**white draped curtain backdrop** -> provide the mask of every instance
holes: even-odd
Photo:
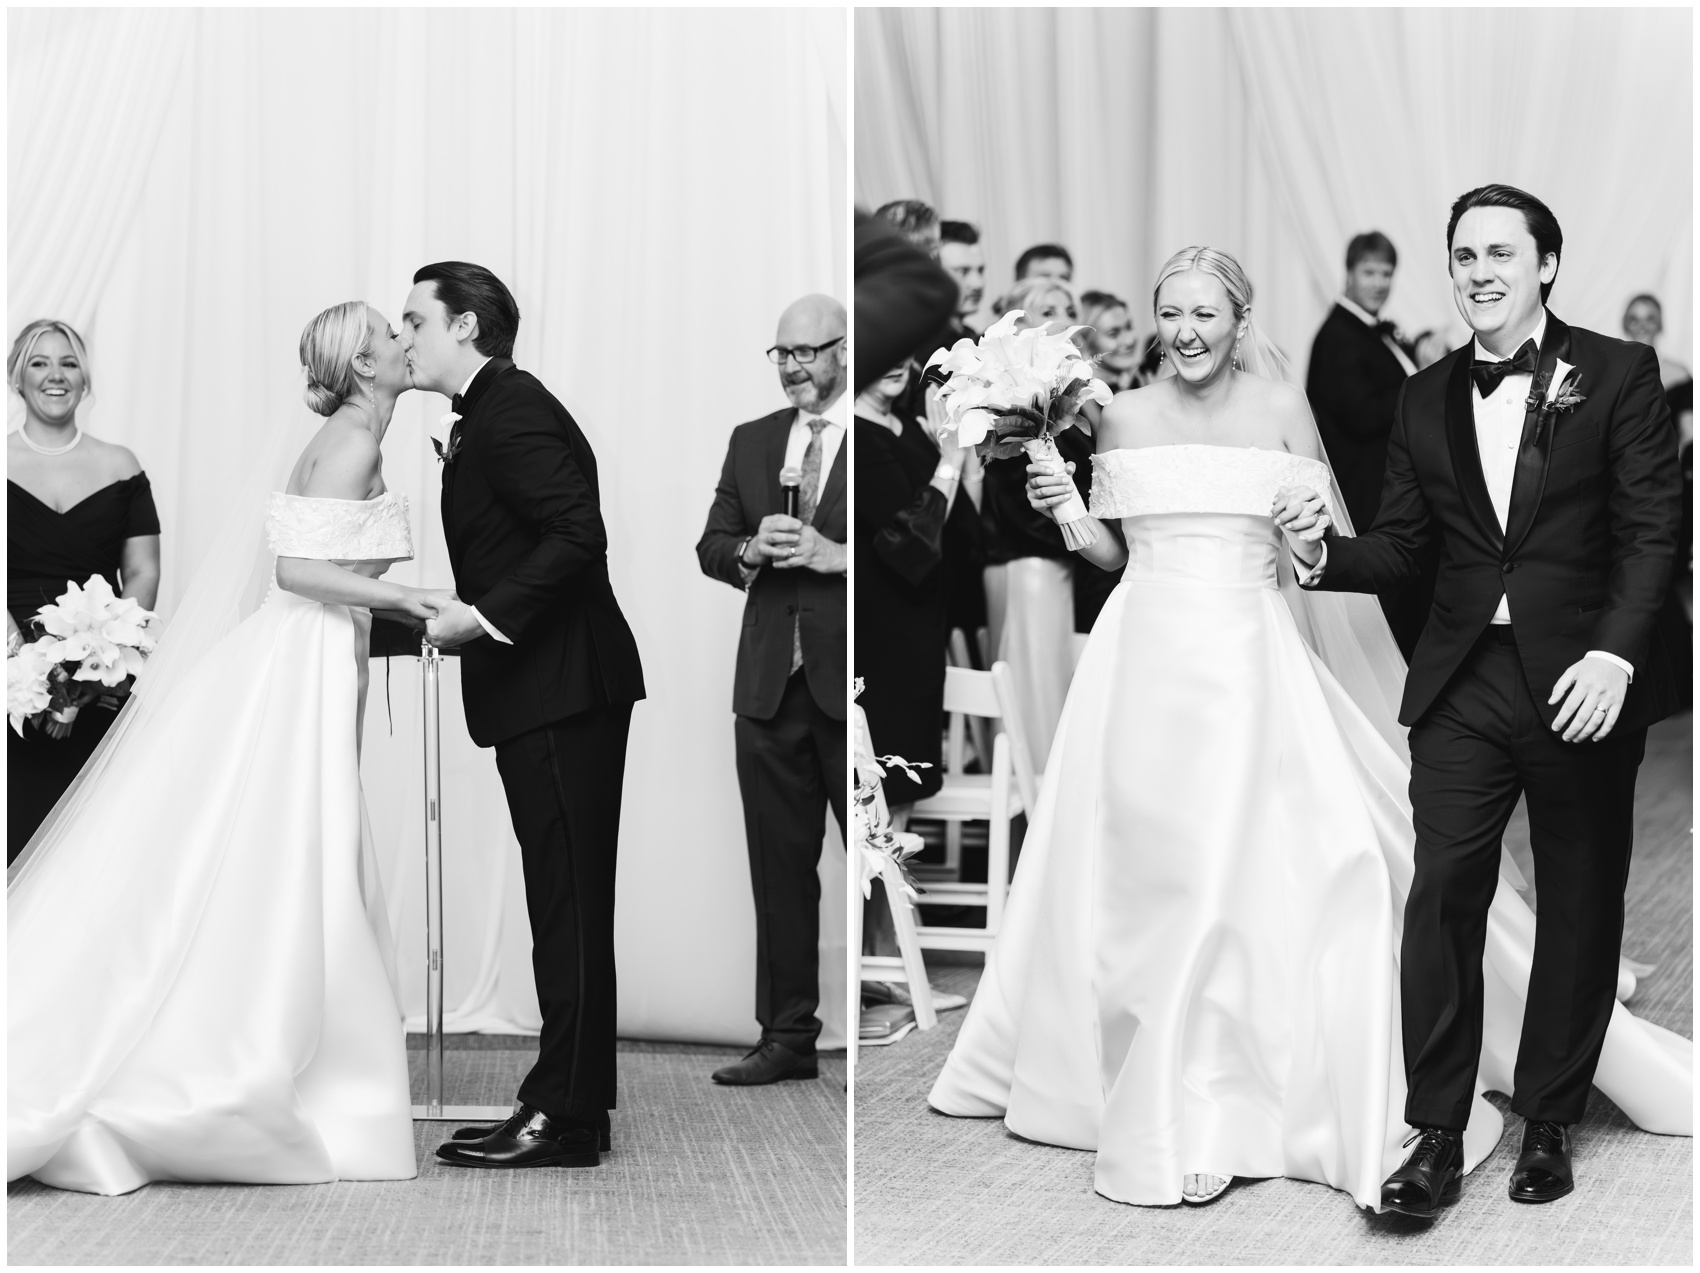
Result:
[[[808,291],[842,295],[846,269],[847,18],[842,10],[14,9],[8,14],[8,328],[48,315],[76,323],[88,339],[97,395],[81,420],[95,435],[133,448],[152,479],[164,529],[161,610],[167,619],[202,556],[228,475],[242,472],[267,432],[305,418],[296,345],[305,321],[330,304],[363,297],[395,324],[415,268],[431,260],[470,259],[492,268],[513,290],[523,313],[515,359],[555,391],[585,430],[598,457],[612,579],[643,656],[649,699],[635,708],[624,798],[617,929],[623,1035],[734,1043],[754,1041],[754,921],[733,755],[731,684],[742,597],[700,574],[694,553],[733,426],[785,404],[765,349],[783,306]],[[491,755],[465,741],[454,662],[443,685],[447,1000],[450,1029],[527,1030],[538,1025],[518,855]],[[423,1012],[423,873],[418,662],[374,663],[363,766],[408,1007]],[[385,443],[387,484],[411,497],[417,558],[391,574],[408,585],[450,582],[429,440],[447,401],[416,393],[403,398]],[[844,1043],[844,852],[830,831],[821,871],[823,1045]]]
[[[1666,353],[1688,362],[1692,343],[1692,10],[1682,9],[1103,8],[1097,9],[857,9],[855,17],[856,197],[864,207],[913,196],[983,230],[989,301],[1010,283],[1016,254],[1035,242],[1062,242],[1075,257],[1074,283],[1126,296],[1142,331],[1152,331],[1149,294],[1161,262],[1184,245],[1207,244],[1235,253],[1254,281],[1256,319],[1303,374],[1312,338],[1343,283],[1345,246],[1355,233],[1380,228],[1397,246],[1401,263],[1385,315],[1410,333],[1439,328],[1458,345],[1468,334],[1450,299],[1444,235],[1451,200],[1468,189],[1497,180],[1531,190],[1554,208],[1567,240],[1551,306],[1567,321],[1616,336],[1627,300],[1650,291],[1664,302]]]

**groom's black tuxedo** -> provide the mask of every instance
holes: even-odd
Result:
[[[1654,627],[1674,562],[1681,489],[1676,438],[1652,349],[1567,326],[1549,314],[1535,374],[1508,379],[1498,392],[1538,393],[1561,359],[1579,370],[1580,405],[1541,421],[1525,408],[1504,529],[1491,500],[1477,439],[1470,367],[1475,341],[1408,379],[1399,399],[1376,524],[1358,538],[1329,537],[1320,588],[1379,592],[1405,579],[1426,543],[1433,540],[1440,556],[1432,609],[1412,656],[1399,718],[1410,730],[1417,870],[1406,908],[1401,963],[1408,1120],[1417,1125],[1462,1129],[1467,1117],[1481,1043],[1483,945],[1504,830],[1520,794],[1527,795],[1539,922],[1511,1108],[1527,1118],[1574,1124],[1582,1115],[1614,1001],[1632,828],[1634,784],[1648,726],[1675,707],[1668,659]],[[1547,702],[1560,675],[1592,650],[1615,655],[1634,667],[1633,679],[1614,731],[1602,742],[1566,743],[1550,729],[1560,705]],[[1503,594],[1511,624],[1489,625]]]
[[[495,357],[482,367],[453,406],[462,417],[451,434],[443,475],[442,516],[457,593],[512,644],[485,635],[464,645],[462,660],[463,698],[470,736],[477,745],[494,747],[523,861],[542,1029],[538,1060],[519,1089],[519,1099],[556,1119],[594,1121],[615,1104],[615,1031],[614,902],[615,860],[626,747],[633,702],[645,696],[637,647],[611,589],[594,454],[570,414],[535,377]]]

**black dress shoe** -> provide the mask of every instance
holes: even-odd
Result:
[[[514,1115],[483,1139],[476,1141],[451,1141],[439,1146],[436,1152],[439,1158],[456,1165],[481,1168],[583,1167],[599,1165],[598,1132],[594,1126],[551,1119],[540,1110],[522,1104]]]
[[[714,1071],[711,1077],[715,1083],[725,1085],[762,1085],[788,1079],[812,1079],[818,1077],[817,1061],[813,1055],[803,1056],[772,1040],[764,1040],[739,1062]]]
[[[1513,1201],[1525,1203],[1547,1203],[1567,1195],[1575,1189],[1571,1161],[1572,1143],[1568,1126],[1556,1122],[1532,1120],[1526,1122],[1520,1156],[1510,1179],[1508,1194]]]
[[[1463,1169],[1462,1133],[1434,1128],[1415,1128],[1405,1145],[1416,1145],[1404,1164],[1389,1176],[1381,1188],[1382,1209],[1422,1219],[1434,1219],[1442,1204],[1456,1199],[1460,1192]]]
[[[452,1139],[458,1141],[475,1141],[482,1140],[501,1128],[505,1124],[498,1123],[459,1127],[452,1132]],[[598,1148],[601,1153],[611,1152],[611,1139],[610,1118],[607,1111],[602,1111],[598,1121],[599,1141]]]

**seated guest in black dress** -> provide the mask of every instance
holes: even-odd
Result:
[[[84,435],[76,421],[76,410],[91,388],[84,342],[68,323],[40,319],[26,326],[12,347],[7,366],[9,387],[24,401],[25,421],[8,439],[8,652],[41,634],[30,624],[41,607],[54,602],[73,580],[81,586],[92,575],[102,575],[117,593],[152,609],[159,585],[159,525],[148,480],[130,450]],[[83,706],[70,722],[49,721],[45,729],[25,722],[22,738],[13,730],[8,735],[8,863],[15,859],[115,720],[116,700],[108,698]]]
[[[1677,557],[1672,572],[1671,591],[1656,626],[1666,645],[1676,679],[1680,705],[1685,709],[1693,705],[1693,634],[1692,621],[1694,528],[1693,523],[1693,378],[1687,366],[1656,350],[1662,330],[1662,305],[1656,297],[1644,293],[1631,299],[1621,322],[1626,339],[1652,346],[1659,355],[1660,373],[1668,405],[1677,428],[1684,485]]]
[[[902,419],[892,411],[910,373],[902,364],[857,397],[855,409],[856,674],[865,683],[860,699],[876,751],[932,766],[918,771],[919,784],[898,776],[886,779],[887,804],[898,807],[936,793],[942,784],[941,748],[948,602],[943,536],[948,513],[959,502],[960,475],[967,448],[954,448],[942,456],[935,441],[916,421]]]
[[[1346,253],[1347,283],[1314,340],[1305,389],[1322,441],[1356,532],[1363,533],[1373,524],[1378,508],[1397,398],[1406,379],[1418,368],[1398,338],[1392,323],[1379,319],[1390,292],[1397,263],[1396,249],[1384,234],[1374,231],[1354,236]],[[1410,584],[1379,599],[1397,643],[1408,660],[1429,613],[1435,564],[1432,553],[1426,567]]]

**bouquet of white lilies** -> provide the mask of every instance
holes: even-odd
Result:
[[[1017,330],[1023,311],[1013,310],[1002,316],[977,342],[964,338],[949,350],[937,350],[927,364],[949,378],[940,391],[940,401],[946,412],[945,431],[953,433],[959,446],[973,446],[983,460],[1006,458],[1025,452],[1033,463],[1050,463],[1052,472],[1061,475],[1064,466],[1053,436],[1072,425],[1086,402],[1108,405],[1113,394],[1107,385],[1094,377],[1092,365],[1072,340],[1085,327],[1077,326],[1054,332],[1045,326]],[[1051,510],[1071,549],[1088,545],[1096,538],[1088,527],[1074,525],[1086,516],[1085,504],[1076,496]]]
[[[81,588],[73,581],[55,603],[41,607],[32,623],[45,634],[7,656],[8,713],[11,727],[23,736],[23,723],[28,719],[56,738],[67,735],[81,707],[95,700],[116,707],[156,643],[146,628],[156,616],[132,599],[118,598],[105,578],[94,574]]]

